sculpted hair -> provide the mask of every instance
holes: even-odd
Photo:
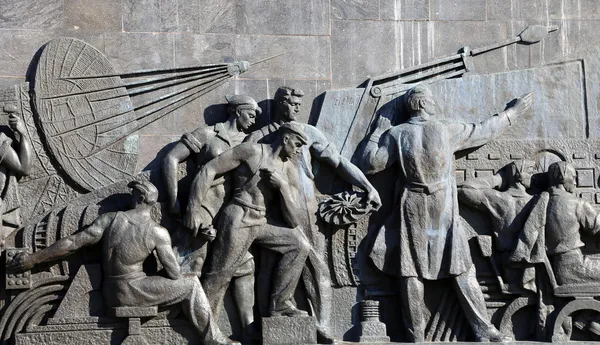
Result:
[[[158,191],[156,187],[152,183],[148,181],[136,181],[129,182],[128,187],[138,191],[144,196],[144,203],[149,204],[147,205],[152,205],[156,203],[158,198]]]
[[[562,184],[564,184],[566,175],[568,170],[575,171],[571,164],[563,161],[553,163],[549,166],[548,171],[549,182],[551,186],[556,186]]]
[[[299,97],[301,98],[304,96],[304,92],[300,89],[296,89],[286,86],[282,86],[277,89],[277,90],[274,96],[274,100],[277,102],[283,101],[285,99],[289,100],[291,96]]]
[[[430,89],[427,85],[423,84],[419,84],[409,90],[407,93],[405,102],[408,109],[412,111],[417,111],[422,109],[421,104],[420,106],[420,101],[428,97],[432,97],[432,93]]]

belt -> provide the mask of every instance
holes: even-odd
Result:
[[[447,180],[437,182],[433,183],[428,183],[428,184],[416,182],[405,184],[405,188],[410,191],[424,193],[429,195],[434,193],[443,189],[447,186],[448,182]]]

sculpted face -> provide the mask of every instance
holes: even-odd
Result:
[[[286,134],[283,137],[283,147],[282,151],[287,158],[292,158],[300,154],[302,150],[304,144],[296,135]]]
[[[520,171],[518,169],[515,176],[516,181],[521,183],[527,189],[531,187],[531,179],[534,173],[534,166],[531,164],[527,164],[527,165],[523,167]]]
[[[429,114],[430,115],[434,115],[436,112],[436,104],[432,96],[431,95],[427,95],[427,96],[422,98],[421,101],[421,106],[425,112]]]
[[[237,128],[243,131],[247,131],[251,126],[253,126],[256,120],[256,111],[252,109],[246,108],[239,108],[236,110],[237,116]]]
[[[564,173],[564,187],[567,192],[571,193],[575,193],[576,189],[576,174],[574,168],[570,165],[568,165]]]
[[[301,97],[293,96],[287,96],[282,99],[279,103],[279,107],[280,115],[283,121],[287,122],[291,121],[295,121],[297,118],[299,113],[299,109],[302,103]]]

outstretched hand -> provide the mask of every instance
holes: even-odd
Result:
[[[18,252],[8,263],[7,261],[6,267],[7,271],[20,272],[27,271],[34,267],[35,264],[29,254],[25,252]]]
[[[513,105],[508,109],[512,109],[514,112],[514,117],[518,117],[524,114],[531,107],[533,100],[533,93],[530,92],[515,99],[514,105]]]
[[[375,189],[371,189],[368,193],[366,197],[369,205],[373,208],[372,209],[376,211],[381,207],[382,203],[379,193]]]

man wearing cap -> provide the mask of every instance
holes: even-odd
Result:
[[[219,233],[214,242],[208,271],[201,278],[213,311],[217,315],[224,298],[225,292],[235,272],[252,244],[279,254],[279,258],[272,281],[272,293],[270,301],[270,316],[290,316],[307,315],[307,313],[296,308],[292,300],[295,289],[303,269],[310,245],[299,227],[303,217],[295,197],[298,180],[293,158],[300,153],[307,140],[300,126],[293,124],[284,124],[279,128],[280,134],[279,139],[271,144],[244,143],[216,157],[205,165],[192,183],[191,196],[184,219],[185,225],[191,229],[197,229],[205,226],[211,222],[211,218],[202,218],[203,214],[191,211],[204,202],[204,197],[217,176],[231,172],[234,176],[234,196],[219,216],[218,225]],[[281,214],[279,219],[273,217]]]
[[[226,122],[218,123],[211,127],[201,127],[190,133],[184,134],[179,142],[168,152],[163,161],[163,175],[166,187],[170,212],[175,216],[180,216],[181,209],[178,199],[178,164],[187,160],[199,169],[216,156],[240,144],[246,136],[245,132],[255,123],[256,117],[262,112],[255,100],[248,96],[240,95],[227,96],[229,118]],[[231,192],[231,177],[227,175],[221,175],[215,180],[206,194],[201,204],[196,204],[188,209],[203,219],[211,219],[201,228],[197,228],[191,233],[175,243],[176,248],[185,259],[182,263],[185,269],[200,276],[207,254],[207,242],[211,241],[218,235],[214,227],[217,216],[225,202],[229,200]],[[242,324],[245,330],[254,320],[252,305],[247,295],[254,292],[254,261],[252,256],[248,251],[244,257],[243,264],[236,270],[233,294]]]
[[[304,94],[302,90],[284,86],[277,90],[274,97],[275,109],[273,120],[270,124],[250,134],[246,140],[252,142],[269,143],[277,140],[277,130],[283,123],[292,123],[302,128],[307,140],[307,144],[298,158],[298,174],[300,182],[298,191],[298,195],[304,215],[303,229],[311,245],[311,249],[302,278],[306,288],[306,295],[315,313],[320,341],[326,343],[332,343],[333,339],[330,334],[330,324],[331,304],[333,299],[330,275],[325,258],[325,236],[318,228],[316,224],[316,212],[318,206],[311,160],[315,159],[332,169],[341,178],[365,191],[367,202],[374,204],[376,209],[382,204],[378,193],[362,172],[348,160],[340,155],[338,150],[329,141],[320,130],[311,125],[296,122]],[[259,272],[270,271],[261,267]]]
[[[468,179],[457,186],[458,200],[467,205],[490,215],[492,223],[492,229],[496,239],[496,248],[499,252],[502,266],[504,270],[504,281],[509,284],[508,288],[522,287],[532,291],[536,291],[535,276],[528,274],[534,271],[528,268],[523,272],[522,266],[517,270],[509,265],[509,255],[513,251],[520,233],[530,213],[533,204],[532,200],[533,196],[527,192],[531,185],[534,163],[527,160],[519,160],[511,163],[504,167],[495,175],[488,177],[481,177]]]
[[[147,181],[132,181],[128,186],[132,188],[133,208],[127,211],[103,214],[90,225],[82,230],[57,241],[49,247],[31,254],[25,253],[17,254],[7,265],[7,270],[20,271],[28,270],[40,263],[61,259],[85,247],[102,242],[102,260],[103,278],[102,289],[105,303],[110,307],[136,307],[167,306],[180,303],[184,312],[206,345],[240,344],[230,340],[222,334],[212,316],[208,301],[197,276],[193,274],[182,275],[176,256],[172,248],[169,231],[152,220],[151,214],[158,197],[158,192],[155,186]],[[143,269],[143,263],[156,250],[157,258],[163,266],[167,276],[147,276]]]
[[[373,240],[370,258],[379,269],[387,273],[400,276],[400,287],[404,322],[414,343],[425,341],[424,298],[423,280],[438,280],[444,278],[453,278],[454,287],[465,315],[479,341],[502,341],[510,338],[502,335],[491,323],[487,314],[484,297],[477,281],[466,234],[459,221],[454,162],[454,152],[479,146],[498,137],[514,120],[528,110],[532,101],[531,93],[515,100],[515,104],[503,112],[480,123],[465,123],[457,121],[442,121],[434,118],[436,107],[431,90],[425,85],[418,85],[407,92],[406,104],[412,116],[406,123],[392,127],[388,118],[380,117],[373,132],[369,137],[361,162],[361,167],[367,174],[374,174],[395,165],[399,167],[399,213],[394,212]],[[399,230],[395,225],[398,214],[400,218]],[[398,239],[398,243],[388,240],[394,236]]]

